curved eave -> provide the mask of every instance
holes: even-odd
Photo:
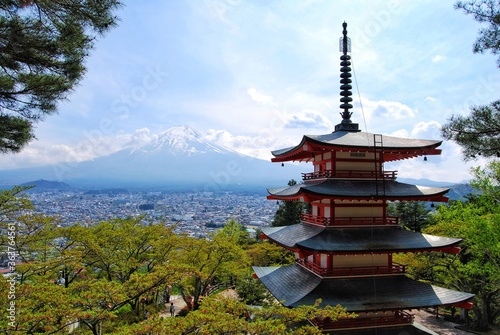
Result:
[[[335,180],[323,180],[325,181],[297,184],[292,186],[268,189],[268,194],[267,199],[272,200],[298,200],[308,202],[327,198],[343,200],[373,200],[377,199],[390,200],[395,200],[447,202],[448,198],[444,196],[449,190],[449,188],[428,187],[401,183],[392,180],[388,181],[373,181],[365,180],[361,181]]]
[[[321,307],[341,305],[351,312],[360,312],[424,308],[456,304],[471,300],[474,296],[473,294],[452,290],[413,280],[404,276],[323,279],[296,265],[270,268],[254,267],[256,275],[272,294],[287,307],[297,307],[303,305],[312,305],[321,298]]]
[[[339,254],[380,253],[407,252],[423,252],[445,250],[458,245],[462,240],[458,238],[452,238],[436,236],[410,231],[399,227],[381,228],[327,228],[300,224],[294,225],[279,227],[264,227],[262,230],[268,239],[291,250],[308,250],[314,252],[321,252]]]
[[[273,151],[271,152],[275,157],[270,160],[273,162],[300,161],[310,161],[313,154],[331,151],[362,152],[374,152],[374,147],[373,134],[367,133],[360,133],[339,131],[329,134],[316,136],[312,135],[304,135],[298,146]],[[386,136],[382,136],[382,140],[383,146],[378,146],[376,150],[383,151],[383,161],[392,161],[417,157],[427,155],[441,155],[441,150],[436,148],[442,144],[442,141],[424,140],[400,138]]]

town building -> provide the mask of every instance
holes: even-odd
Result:
[[[321,306],[335,306],[339,304],[359,316],[353,319],[337,320],[311,320],[328,333],[353,335],[358,334],[430,334],[414,324],[411,310],[443,306],[471,307],[472,294],[452,290],[411,279],[407,276],[405,265],[393,262],[393,254],[431,252],[458,253],[461,239],[433,236],[408,230],[399,225],[398,217],[388,216],[388,202],[398,201],[447,202],[447,188],[425,187],[397,182],[397,171],[384,171],[384,163],[394,161],[440,154],[441,141],[401,138],[363,132],[351,120],[351,94],[350,42],[344,22],[341,44],[341,121],[332,133],[321,135],[304,135],[300,143],[293,147],[273,151],[273,162],[281,163],[295,161],[312,163],[314,171],[302,174],[302,182],[291,186],[269,189],[268,199],[273,200],[306,202],[310,204],[310,212],[302,214],[299,223],[281,227],[262,227],[265,238],[295,253],[296,262],[292,265],[277,267],[254,267],[255,274],[274,296],[287,307],[311,305],[321,298]]]

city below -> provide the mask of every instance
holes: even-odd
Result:
[[[115,189],[96,191],[58,190],[28,191],[29,197],[33,203],[35,208],[32,212],[57,218],[59,226],[67,226],[77,224],[85,226],[90,226],[102,221],[111,220],[117,218],[126,218],[144,216],[143,220],[144,224],[165,224],[169,226],[176,225],[175,231],[199,238],[207,237],[209,233],[225,225],[229,220],[234,219],[248,228],[250,232],[254,229],[270,224],[278,207],[275,201],[269,201],[264,194],[239,194],[235,192],[222,192],[218,193],[208,192],[181,192],[177,193],[144,191],[144,192]]]

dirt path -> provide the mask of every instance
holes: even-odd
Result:
[[[185,307],[186,305],[184,301],[181,296],[175,296],[175,295],[170,297],[170,303],[169,303],[165,304],[165,310],[160,313],[160,317],[169,317],[171,316],[169,308],[171,302],[172,303],[174,303],[175,309],[174,315],[177,315],[181,309]]]

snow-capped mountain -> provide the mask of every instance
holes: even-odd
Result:
[[[205,139],[202,134],[186,125],[182,126],[174,126],[159,135],[156,141],[140,148],[139,150],[145,153],[164,152],[168,152],[173,154],[186,155],[188,156],[192,154],[204,154],[208,152],[215,152],[225,154],[229,152],[236,153],[236,152]]]
[[[299,180],[301,171],[294,164],[284,168],[277,164],[243,155],[204,138],[202,134],[187,126],[175,126],[158,135],[156,139],[148,144],[134,149],[125,149],[106,156],[79,163],[61,164],[36,168],[0,171],[0,185],[17,184],[32,180],[41,179],[65,182],[73,186],[106,187],[140,187],[175,188],[181,185],[199,191],[217,191],[232,188],[266,187],[283,186],[291,179]]]

